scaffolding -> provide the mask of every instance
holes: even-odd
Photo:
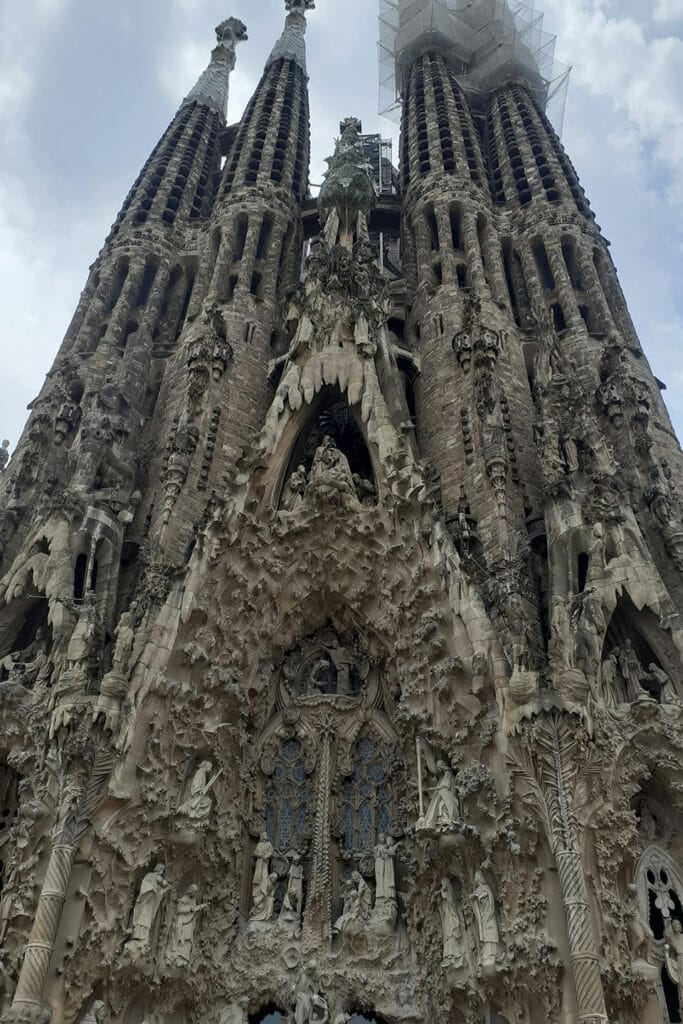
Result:
[[[474,99],[511,81],[524,80],[541,106],[548,113],[559,133],[562,124],[570,69],[555,60],[555,37],[543,29],[544,15],[535,9],[535,0],[379,0],[380,113],[394,120],[400,120],[401,100],[410,65],[418,53],[435,47],[445,53],[461,86]]]

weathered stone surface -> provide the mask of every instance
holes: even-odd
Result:
[[[246,1024],[273,1013],[298,1024],[369,1020],[481,1024],[655,1024],[676,1020],[683,996],[683,682],[681,453],[634,330],[604,241],[560,141],[524,85],[512,80],[473,102],[444,52],[416,52],[406,73],[400,196],[377,197],[355,119],[346,118],[318,208],[307,202],[308,106],[303,29],[310,0],[287,0],[287,24],[240,125],[226,132],[222,110],[244,25],[232,18],[220,25],[212,63],[176,115],[133,189],[91,273],[68,334],[10,462],[0,448],[0,998],[5,1021]]]

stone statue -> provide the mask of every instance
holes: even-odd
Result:
[[[9,460],[9,447],[10,443],[9,440],[5,439],[0,446],[0,476],[5,468]]]
[[[672,980],[678,987],[679,1004],[683,1005],[683,927],[678,919],[672,920],[668,916],[665,920],[665,954],[667,970]]]
[[[371,915],[372,907],[372,896],[370,888],[358,871],[354,871],[344,884],[341,891],[343,903],[343,912],[335,922],[333,928],[334,933],[344,935],[357,935],[364,931]]]
[[[632,884],[627,887],[627,901],[624,911],[626,922],[629,947],[635,960],[648,961],[651,947],[651,932],[642,919],[640,911],[637,886]]]
[[[444,761],[439,761],[436,766],[442,774],[439,783],[434,789],[430,803],[423,820],[415,826],[426,829],[451,829],[461,818],[458,794],[452,769]]]
[[[270,861],[275,851],[269,840],[266,831],[261,833],[259,841],[254,850],[255,864],[252,886],[252,901],[254,906],[263,902],[263,894],[267,892],[269,887]]]
[[[189,784],[185,797],[178,810],[178,814],[191,821],[195,827],[206,827],[211,811],[212,805],[211,788],[217,777],[211,778],[213,766],[211,761],[203,760],[195,771]]]
[[[597,522],[593,524],[591,540],[589,546],[589,566],[587,576],[588,582],[593,582],[602,578],[604,572],[606,561],[604,532],[602,523]]]
[[[303,503],[305,493],[307,485],[307,473],[304,465],[300,464],[290,477],[286,486],[282,501],[282,510],[290,512],[297,511]]]
[[[329,1008],[324,997],[317,992],[313,984],[311,976],[316,971],[317,965],[315,961],[311,961],[308,965],[302,968],[292,989],[294,1000],[294,1024],[329,1024]]]
[[[484,968],[493,966],[496,960],[499,940],[499,931],[496,916],[496,906],[493,891],[486,881],[482,871],[478,870],[475,875],[475,887],[471,897],[472,907],[476,921],[479,944],[480,965]]]
[[[622,677],[626,685],[627,695],[627,701],[630,703],[651,697],[642,684],[645,675],[631,640],[627,638],[620,647],[616,649],[615,653]]]
[[[89,674],[90,664],[95,653],[95,644],[98,634],[96,601],[93,595],[89,595],[83,604],[78,619],[67,648],[66,657],[66,667],[69,672],[85,677]]]
[[[333,502],[338,502],[343,495],[352,495],[355,499],[356,495],[353,479],[347,458],[337,446],[333,438],[327,434],[316,451],[314,458],[310,476],[310,483],[315,486],[321,496]]]
[[[601,695],[605,707],[612,709],[616,708],[618,702],[618,678],[619,672],[617,660],[613,652],[602,662],[601,669]]]
[[[393,927],[396,919],[397,907],[394,859],[398,846],[390,843],[385,835],[380,835],[379,840],[374,849],[375,865],[375,901],[372,917],[372,926],[381,929],[387,926]]]
[[[294,852],[291,859],[288,875],[287,885],[279,918],[280,923],[290,926],[297,926],[300,922],[303,903],[303,866],[300,855]]]
[[[192,954],[197,918],[202,909],[206,908],[210,904],[197,902],[198,885],[194,884],[178,899],[166,957],[169,966],[180,968],[189,965]]]
[[[253,891],[253,905],[250,920],[252,922],[264,923],[269,922],[273,919],[274,914],[275,896],[275,891],[278,879],[277,873],[271,871],[263,880],[261,886]]]
[[[651,663],[648,668],[648,675],[659,694],[660,704],[679,705],[683,704],[674,684],[667,674],[660,668],[655,663]]]
[[[442,929],[443,947],[442,966],[460,968],[464,963],[464,930],[459,910],[456,903],[453,887],[449,879],[443,877],[441,881],[440,896],[440,913]]]
[[[586,678],[591,679],[597,672],[601,663],[602,645],[606,626],[601,601],[595,590],[589,587],[579,596],[574,610],[572,614],[571,623],[574,634],[575,659],[576,667],[585,673]]]
[[[153,928],[162,902],[170,887],[165,878],[165,865],[157,864],[153,870],[144,876],[133,911],[131,935],[126,944],[126,951],[130,957],[142,957],[149,951]]]
[[[136,635],[134,626],[137,608],[134,604],[120,616],[115,633],[115,642],[112,660],[112,671],[126,677],[131,666],[131,661]]]

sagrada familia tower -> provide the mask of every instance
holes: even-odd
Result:
[[[530,0],[382,0],[382,50],[402,113],[399,175],[371,166],[358,120],[347,116],[317,199],[309,191],[309,107],[304,34],[311,0],[286,0],[286,23],[239,123],[225,127],[229,80],[246,27],[233,17],[220,25],[210,62],[142,168],[92,269],[76,313],[0,483],[0,983],[3,1024],[645,1024],[682,1021],[683,1007],[683,457],[633,325],[608,250],[574,169],[546,114],[549,49]]]

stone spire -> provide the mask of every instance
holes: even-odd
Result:
[[[226,117],[227,111],[230,73],[234,70],[236,59],[236,44],[248,40],[246,26],[239,19],[229,18],[216,27],[218,44],[212,52],[210,63],[193,88],[184,100],[182,106],[195,102],[203,103],[217,110]]]
[[[370,173],[371,169],[364,152],[359,130],[360,122],[355,118],[348,118],[341,122],[342,135],[336,144],[334,156],[326,160],[328,167],[319,196],[320,221],[325,225],[326,240],[333,245],[338,235],[342,245],[352,248],[355,228],[367,230],[367,219],[376,200],[376,189]]]
[[[291,60],[295,62],[306,72],[306,51],[305,46],[306,18],[306,11],[313,9],[315,5],[314,0],[285,0],[285,5],[288,12],[283,33],[275,45],[265,67],[280,59]]]

